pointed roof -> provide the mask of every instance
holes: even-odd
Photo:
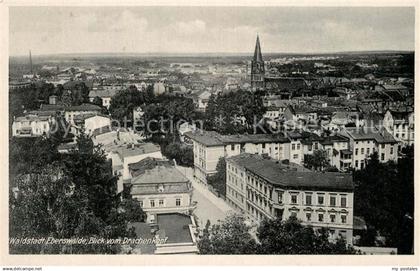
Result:
[[[263,62],[261,50],[259,38],[258,34],[257,36],[255,49],[253,61],[256,62]]]

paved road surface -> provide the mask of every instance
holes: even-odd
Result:
[[[193,191],[192,200],[197,202],[197,206],[194,213],[200,220],[196,222],[202,227],[204,227],[207,221],[210,220],[211,224],[215,224],[220,220],[222,220],[229,214],[235,213],[231,206],[230,206],[222,199],[216,196],[211,192],[202,184],[197,181],[193,179],[193,168],[179,167],[178,168],[192,183],[193,187]]]

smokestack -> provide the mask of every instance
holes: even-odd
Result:
[[[30,68],[30,73],[33,74],[33,66],[32,61],[31,50],[29,50],[29,54]]]

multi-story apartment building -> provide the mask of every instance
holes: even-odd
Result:
[[[270,134],[255,134],[233,135],[221,135],[213,131],[196,130],[185,134],[193,143],[194,159],[194,176],[202,182],[206,183],[206,177],[212,174],[216,173],[216,167],[220,158],[233,156],[243,153],[250,153],[264,155],[279,160],[289,159],[290,155],[290,140],[281,134],[272,135]]]
[[[414,144],[414,110],[399,111],[391,110],[387,110],[384,116],[383,123],[383,127],[394,136],[396,140],[402,143],[401,145],[410,145]]]
[[[365,167],[366,161],[373,152],[377,152],[379,157],[379,161],[384,163],[390,161],[397,161],[398,157],[398,143],[391,134],[384,129],[379,129],[375,127],[353,127],[351,128],[346,128],[342,130],[343,135],[349,138],[349,148],[351,155],[352,167],[356,169],[361,169]]]
[[[352,175],[348,173],[324,172],[314,172],[292,163],[287,164],[257,155],[249,154],[240,154],[226,159],[226,183],[227,187],[226,196],[229,203],[242,212],[249,218],[257,222],[267,219],[281,218],[285,220],[294,215],[305,225],[311,225],[314,229],[329,228],[331,238],[343,237],[348,243],[352,243],[353,227],[353,186]]]
[[[325,150],[331,166],[335,167],[341,171],[347,171],[351,166],[351,154],[349,151],[349,139],[343,136],[339,135],[331,135],[333,136],[324,137],[320,143],[322,145],[322,149]]]
[[[302,137],[302,134],[297,132],[289,132],[287,135],[290,141],[290,155],[287,159],[294,163],[300,164],[303,162],[304,158],[302,149],[303,149],[301,141]]]

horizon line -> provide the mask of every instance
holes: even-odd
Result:
[[[185,56],[216,55],[218,54],[226,56],[235,56],[241,55],[245,56],[249,55],[251,56],[254,54],[250,52],[195,52],[191,53],[185,52],[78,52],[62,53],[40,54],[34,54],[32,51],[32,57],[64,56],[91,55],[130,55],[153,56],[157,56],[161,55],[168,56]],[[271,55],[275,54],[284,55],[319,55],[342,54],[367,53],[384,53],[388,52],[395,53],[414,53],[416,50],[402,49],[384,49],[378,50],[371,49],[367,50],[352,50],[342,51],[320,52],[266,52],[262,55]],[[28,57],[28,54],[21,54],[17,55],[9,55],[9,58],[14,57]]]
[[[208,55],[212,55],[217,57],[218,54],[225,56],[242,56],[253,55],[253,53],[247,52],[196,52],[192,53],[182,52],[86,52],[62,53],[40,54],[34,54],[32,51],[32,57],[64,56],[103,55],[128,55],[151,56],[157,56],[161,55],[168,56],[193,56]],[[416,50],[400,49],[384,49],[382,50],[356,50],[342,51],[320,52],[266,52],[262,55],[276,55],[274,54],[283,55],[320,55],[343,54],[366,53],[414,53]],[[14,57],[28,57],[28,54],[22,54],[18,55],[9,55],[9,58]]]

